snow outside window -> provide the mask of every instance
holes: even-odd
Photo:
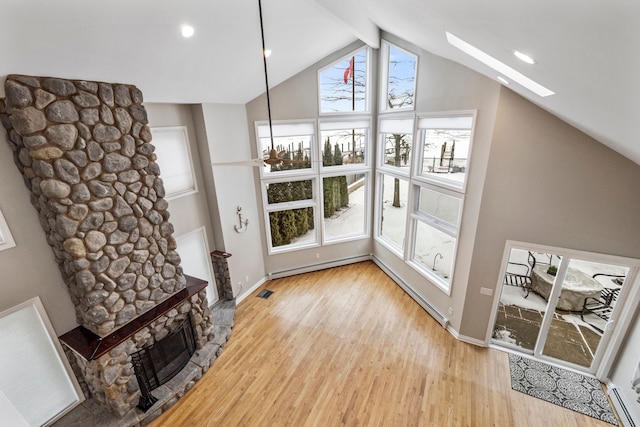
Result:
[[[367,212],[369,181],[369,172],[365,173],[349,174],[323,177],[322,181],[323,189],[323,214],[324,238],[325,242],[340,240],[345,238],[366,236],[368,228]]]
[[[436,116],[423,116],[418,119],[418,131],[421,141],[420,151],[422,155],[418,169],[418,175],[426,179],[448,187],[464,190],[469,162],[473,129],[474,115],[462,113],[458,115]]]
[[[378,236],[381,237],[380,241],[402,258],[404,251],[404,243],[406,231],[406,226],[409,186],[409,180],[400,177],[381,173],[377,175],[380,183],[378,194],[380,203],[379,209]]]
[[[409,264],[448,294],[454,270],[458,231],[461,216],[462,202],[462,196],[455,192],[422,183],[418,183],[413,186],[415,208],[411,213],[412,230],[409,259]]]

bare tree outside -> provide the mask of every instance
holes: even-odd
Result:
[[[366,111],[366,89],[367,51],[364,49],[351,56],[343,59],[337,62],[320,72],[320,85],[321,97],[320,104],[321,112],[326,113],[337,112]]]

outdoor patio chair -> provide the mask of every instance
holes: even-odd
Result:
[[[604,320],[609,321],[613,308],[615,302],[621,288],[620,286],[615,287],[605,286],[598,298],[590,297],[585,298],[581,314],[581,319],[586,322],[584,318],[585,314],[592,313]],[[601,273],[598,273],[591,276],[595,279],[600,276],[612,279],[620,279],[624,280],[625,275],[617,275]],[[590,323],[595,328],[601,332],[603,331]]]
[[[536,259],[530,251],[529,253],[528,260],[528,264],[519,263],[510,261],[507,262],[507,269],[504,280],[506,285],[520,287],[527,292],[524,298],[528,298],[532,285],[531,272],[536,263]]]

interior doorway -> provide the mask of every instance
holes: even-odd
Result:
[[[638,269],[638,260],[507,241],[495,304],[494,317],[489,339],[491,344],[565,367],[596,375],[615,336],[621,334],[620,327],[613,328],[614,323],[624,327],[625,306],[638,299],[638,292],[633,285]]]

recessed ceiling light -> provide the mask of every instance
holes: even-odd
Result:
[[[181,28],[181,33],[183,37],[188,38],[192,37],[193,36],[195,31],[193,27],[189,25],[183,25]]]
[[[265,58],[268,58],[272,53],[271,49],[266,49],[265,48],[264,53]]]
[[[532,65],[536,63],[536,62],[533,58],[528,55],[523,53],[516,50],[513,53],[517,58],[526,63]]]
[[[505,64],[494,58],[470,44],[462,40],[448,32],[446,32],[448,42],[465,53],[497,71],[501,74],[507,77],[542,97],[553,95],[554,92],[537,83]]]
[[[510,82],[501,76],[497,76],[497,80],[498,80],[502,83],[509,86]]]

